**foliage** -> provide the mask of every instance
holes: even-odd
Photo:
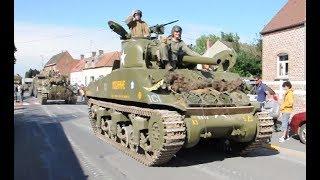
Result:
[[[206,50],[206,45],[207,39],[209,39],[211,43],[215,43],[218,39],[220,39],[219,37],[213,34],[208,34],[210,35],[203,35],[196,40],[196,44],[194,48],[195,51],[202,55]]]
[[[33,69],[30,68],[25,74],[25,78],[32,78],[41,72],[37,71],[39,70]]]
[[[231,69],[232,72],[239,73],[240,76],[245,76],[247,77],[253,75],[261,75],[262,69],[261,58],[262,60],[262,41],[260,37],[256,40],[257,42],[253,44],[249,44],[241,43],[240,41],[240,37],[236,34],[238,33],[227,33],[221,32],[220,36],[217,36],[213,34],[205,35],[203,35],[196,39],[196,44],[197,45],[193,46],[193,49],[200,54],[204,54],[206,50],[206,43],[208,38],[211,42],[213,44],[218,40],[224,41],[230,44],[235,51],[237,52],[237,58],[235,66]]]

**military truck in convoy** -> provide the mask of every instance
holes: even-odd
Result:
[[[244,84],[239,75],[228,71],[235,64],[236,52],[218,40],[213,46],[216,52],[210,57],[194,57],[183,55],[179,58],[177,69],[170,71],[159,65],[158,51],[160,43],[157,38],[131,38],[123,27],[112,21],[108,21],[109,27],[122,38],[122,54],[121,59],[114,62],[112,72],[99,80],[90,83],[86,89],[86,97],[89,109],[89,117],[92,128],[97,137],[119,149],[129,156],[148,166],[154,166],[166,163],[182,148],[189,148],[197,145],[200,139],[217,139],[224,140],[233,151],[243,155],[269,142],[273,131],[273,122],[271,117],[260,111],[258,103],[250,102],[249,98],[243,91]],[[197,64],[207,64],[216,66],[215,71],[196,70]],[[163,34],[163,27],[160,28]]]

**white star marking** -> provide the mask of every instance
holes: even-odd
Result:
[[[124,64],[124,60],[126,56],[126,55],[123,50],[121,57],[120,55],[120,62],[122,66]]]

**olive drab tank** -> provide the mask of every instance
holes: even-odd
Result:
[[[49,100],[63,100],[68,104],[76,104],[77,98],[77,90],[73,87],[70,84],[67,77],[63,75],[46,75],[42,74],[36,76],[33,82],[33,92],[34,96],[38,98],[39,102],[42,104],[46,104],[48,99]]]
[[[157,37],[145,38],[136,38],[130,39],[125,29],[115,22],[109,21],[109,27],[121,37],[122,43],[122,54],[119,60],[114,61],[112,72],[104,77],[89,84],[86,90],[86,96],[89,109],[90,122],[94,132],[99,138],[111,144],[131,157],[148,166],[154,166],[166,163],[182,148],[189,148],[197,145],[200,139],[220,139],[227,140],[234,151],[244,155],[254,149],[259,148],[265,143],[269,143],[273,129],[273,122],[271,118],[259,110],[259,104],[254,104],[243,91],[244,83],[237,74],[227,71],[235,64],[236,52],[218,40],[206,56],[196,57],[186,56],[180,57],[178,67],[173,72],[163,69],[159,60],[159,49],[160,43]],[[200,70],[196,69],[197,64],[205,64],[214,65],[215,69],[211,71]],[[156,31],[156,35],[162,34]]]

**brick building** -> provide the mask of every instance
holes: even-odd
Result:
[[[284,92],[281,86],[284,81],[288,80],[292,83],[295,96],[294,109],[294,113],[302,111],[305,111],[306,104],[306,75],[305,77],[306,68],[306,0],[288,0],[288,1],[263,29],[260,34],[262,35],[262,78],[264,82],[278,93],[281,100]]]
[[[69,77],[72,68],[78,63],[78,60],[73,59],[73,57],[67,52],[69,51],[64,51],[60,53],[53,56],[52,57],[45,65],[43,69],[44,74],[45,73],[49,73],[50,70],[58,71],[63,75],[68,75]]]

